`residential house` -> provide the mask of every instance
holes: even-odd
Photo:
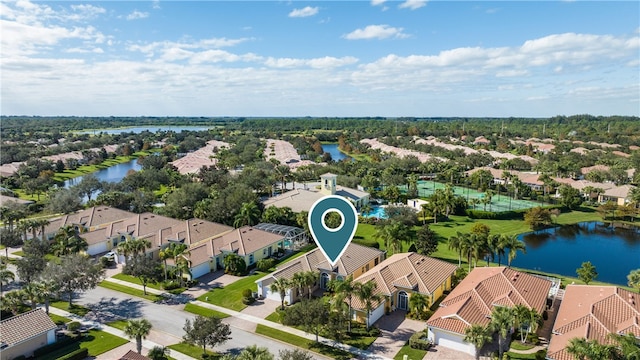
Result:
[[[152,359],[148,357],[140,354],[132,350],[129,350],[128,352],[118,359],[121,360],[150,360]]]
[[[126,219],[136,215],[134,213],[103,205],[99,205],[70,214],[64,215],[58,218],[51,219],[49,223],[45,228],[45,233],[46,237],[51,238],[57,233],[60,228],[71,225],[81,233],[91,232],[97,229],[104,228],[109,224],[113,222]],[[40,237],[40,229],[38,233]]]
[[[56,340],[55,331],[57,327],[43,309],[35,309],[0,321],[0,359],[13,359],[22,356],[27,357],[31,357],[36,349],[55,342]]]
[[[436,344],[475,356],[475,348],[473,344],[464,342],[465,330],[475,324],[486,326],[490,323],[493,307],[502,306],[512,307],[516,305],[523,305],[529,308],[533,308],[541,314],[545,309],[552,285],[552,281],[517,271],[506,267],[477,267],[470,272],[440,304],[440,306],[427,322],[429,339]]]
[[[336,279],[344,279],[351,275],[355,278],[368,271],[383,261],[386,253],[374,248],[360,245],[352,242],[347,248],[334,267],[332,267],[320,250],[317,248],[285,264],[272,273],[262,278],[256,280],[258,295],[267,298],[280,301],[280,296],[278,292],[273,293],[270,288],[271,284],[277,279],[283,278],[292,279],[295,273],[306,271],[318,271],[319,281],[311,290],[319,289],[327,290],[329,281]],[[298,300],[298,295],[293,289],[289,289],[286,294],[285,301],[290,304]],[[308,289],[303,289],[302,296],[306,296]]]
[[[597,341],[604,344],[614,344],[608,335],[613,334],[625,335],[631,333],[637,338],[640,337],[640,294],[613,286],[568,285],[567,287],[556,318],[551,337],[547,354],[547,359],[558,360],[573,360],[574,356],[567,352],[566,348],[572,338],[584,338]]]
[[[368,315],[368,323],[373,324],[386,313],[397,310],[408,311],[411,296],[418,293],[425,296],[431,305],[452,287],[452,278],[456,270],[456,265],[430,257],[411,252],[395,254],[358,277],[356,281],[362,284],[372,280],[376,285],[375,293],[382,296],[383,300],[375,304],[371,314],[367,314],[364,303],[359,299],[353,300],[354,318],[365,323]]]
[[[623,206],[630,202],[631,202],[631,194],[632,190],[636,188],[634,185],[626,185],[618,186],[608,189],[603,193],[598,196],[598,201],[601,203],[609,202],[610,201],[615,203],[620,206]]]
[[[295,189],[268,199],[264,203],[265,207],[274,206],[281,208],[286,207],[291,208],[293,212],[309,211],[312,205],[318,200],[328,195],[337,195],[345,198],[352,202],[354,206],[358,209],[369,203],[370,194],[366,192],[350,188],[336,185],[337,175],[329,173],[321,175],[321,182],[319,191],[303,189]]]

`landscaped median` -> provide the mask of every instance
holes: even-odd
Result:
[[[166,292],[173,294],[180,294],[187,289],[184,287],[179,287],[174,289],[168,290],[163,289],[162,283],[149,283],[146,285],[148,293],[150,288],[151,289],[159,291]],[[143,286],[141,280],[134,276],[122,273],[120,273],[113,276],[111,278],[131,283],[139,286]]]

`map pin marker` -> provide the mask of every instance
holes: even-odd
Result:
[[[319,199],[312,206],[308,215],[308,222],[310,231],[318,246],[328,260],[332,267],[336,264],[352,240],[357,228],[357,212],[352,203],[342,197],[333,195],[329,195]],[[341,218],[341,223],[337,228],[333,229],[329,228],[325,222],[325,216],[332,212],[337,212]]]

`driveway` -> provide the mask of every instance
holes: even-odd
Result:
[[[444,347],[436,345],[431,348],[427,353],[423,359],[430,360],[475,360],[475,357],[465,353]]]
[[[410,337],[416,332],[424,330],[426,325],[424,322],[405,318],[406,312],[397,310],[388,315],[385,315],[377,321],[375,325],[381,330],[381,336],[376,339],[371,345],[368,350],[376,354],[390,358],[394,358],[395,356],[406,343]]]
[[[193,296],[194,299],[204,294],[214,288],[226,286],[238,280],[244,278],[242,277],[226,274],[225,274],[223,270],[217,270],[217,271],[209,273],[196,279],[199,281],[198,285],[190,287],[190,288],[183,292],[183,294]]]

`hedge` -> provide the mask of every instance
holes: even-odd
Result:
[[[492,212],[480,210],[467,209],[467,216],[473,219],[481,219],[504,220],[524,220],[524,214],[530,209],[520,209],[508,211],[498,212]],[[558,209],[565,212],[566,208],[561,205],[551,205],[551,206],[542,207],[549,210]]]
[[[77,337],[66,337],[56,342],[39,348],[35,350],[33,356],[36,358],[47,354],[64,347],[75,342],[80,339]]]
[[[81,348],[61,357],[57,358],[57,360],[82,360],[88,357],[88,349],[86,348]]]
[[[424,332],[417,332],[410,337],[409,342],[410,347],[414,349],[426,350],[430,350],[429,349],[432,345],[431,341],[427,338],[427,334]]]
[[[380,246],[379,242],[373,239],[366,240],[362,239],[354,239],[353,242],[363,246],[372,247],[378,249],[380,248]]]

